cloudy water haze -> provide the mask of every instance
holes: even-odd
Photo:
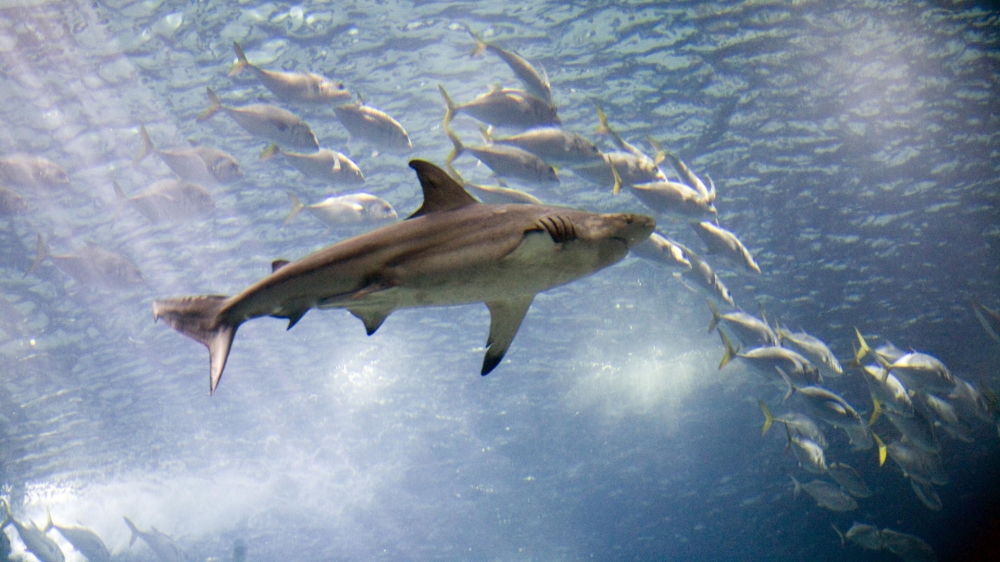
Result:
[[[0,494],[20,524],[83,525],[100,535],[115,561],[172,560],[132,537],[123,517],[168,536],[187,560],[560,561],[595,560],[995,560],[1000,554],[1000,338],[1000,12],[988,1],[519,2],[341,1],[0,0]],[[289,219],[293,199],[310,206],[336,196],[368,192],[406,218],[424,202],[411,158],[445,166],[455,147],[448,131],[468,148],[451,163],[466,183],[521,190],[547,203],[598,212],[654,215],[659,234],[686,247],[694,268],[630,254],[613,266],[537,295],[505,357],[490,375],[480,376],[491,317],[483,304],[395,310],[373,336],[346,309],[311,310],[289,331],[286,319],[264,318],[240,326],[220,384],[210,396],[206,348],[152,318],[154,300],[191,295],[234,295],[271,273],[273,260],[294,260],[387,223],[358,205]],[[514,96],[553,110],[536,92],[547,81],[561,130],[580,135],[604,153],[587,165],[552,161],[559,181],[536,181],[478,160],[471,148],[496,148],[527,129],[514,117],[488,131],[468,103],[485,94]],[[789,333],[805,332],[822,340],[843,367],[842,376],[816,359],[754,360],[755,343],[698,264],[705,262],[741,310]],[[627,167],[619,194],[606,159],[647,165],[700,205],[697,211],[652,206]],[[744,245],[762,272],[709,248],[690,223],[714,219]],[[301,123],[345,164],[329,173],[291,165],[288,153],[312,153]],[[13,560],[34,560],[15,525],[5,526]],[[343,111],[371,111],[382,126],[360,129]],[[86,558],[54,529],[48,532],[71,562]],[[725,351],[708,299],[735,354],[720,370]],[[275,91],[274,80],[306,81],[311,87]],[[236,42],[253,67],[234,72]],[[458,108],[447,125],[440,85]],[[537,71],[538,82],[517,71],[517,59]],[[352,161],[364,176],[338,181]],[[808,416],[824,439],[812,434],[794,415]],[[854,363],[860,336],[872,350]],[[260,157],[274,141],[286,156]],[[210,87],[224,107],[211,115]],[[153,145],[143,159],[142,125]]]

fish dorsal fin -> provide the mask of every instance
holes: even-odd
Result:
[[[408,218],[413,218],[436,212],[447,211],[473,204],[480,204],[464,188],[443,170],[435,165],[423,160],[411,160],[408,165],[415,170],[420,181],[424,196],[424,202],[421,207]]]
[[[272,269],[272,273],[276,272],[283,267],[289,264],[291,262],[288,260],[280,259],[278,260],[274,260],[271,265]]]

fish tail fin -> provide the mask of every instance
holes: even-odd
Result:
[[[596,104],[597,113],[598,113],[599,124],[595,131],[596,133],[601,134],[609,134],[611,131],[610,126],[607,119],[605,114],[600,104]]]
[[[835,532],[836,532],[840,539],[842,548],[846,545],[845,541],[845,537],[843,533],[839,531],[839,529],[832,523],[831,522],[831,526]]]
[[[705,176],[709,184],[709,187],[707,201],[712,204],[715,201],[717,193],[715,184],[711,177],[707,173]],[[716,216],[716,223],[718,226],[718,219]]]
[[[142,143],[140,151],[132,161],[132,166],[137,166],[149,153],[153,152],[155,148],[147,131],[143,123],[140,126],[140,132]]]
[[[881,401],[872,394],[873,407],[873,411],[869,421],[868,422],[868,426],[871,427],[882,413]]]
[[[46,525],[43,530],[43,533],[46,533],[54,527],[53,521],[49,507],[46,508],[47,514],[47,521]]]
[[[260,154],[259,159],[265,161],[271,159],[275,154],[280,152],[280,149],[277,143],[272,143]]]
[[[666,157],[666,153],[663,149],[661,144],[657,141],[650,135],[647,138],[650,144],[654,148],[655,154],[654,159],[654,163],[657,167],[664,161]]]
[[[608,158],[608,163],[611,169],[614,180],[613,185],[613,195],[618,195],[621,189],[622,183],[621,177],[612,161]]]
[[[486,144],[489,144],[493,142],[490,129],[479,125],[479,129],[481,136]]]
[[[5,499],[0,498],[0,503],[3,503],[4,510],[2,514],[3,518],[0,524],[0,532],[2,532],[2,529],[13,522],[13,517],[9,505]]]
[[[788,400],[792,396],[796,389],[795,385],[793,383],[790,378],[785,371],[778,366],[775,366],[775,368],[785,383],[788,387],[788,389],[782,400],[783,402]]]
[[[793,494],[793,500],[798,498],[798,496],[801,490],[801,485],[798,481],[793,475],[789,475],[793,482],[794,487]]]
[[[775,420],[771,411],[764,400],[760,399],[759,398],[758,402],[761,409],[765,417],[765,420],[762,427],[762,435],[766,435],[769,429]]]
[[[719,334],[725,347],[725,353],[719,365],[719,370],[724,367],[735,357],[739,350],[735,348],[725,333],[721,328],[716,328]]]
[[[447,132],[450,123],[458,109],[450,97],[443,85],[439,83],[439,90],[446,105],[446,113],[443,122],[443,126]]]
[[[472,57],[477,57],[482,55],[487,49],[487,45],[483,39],[476,33],[466,23],[465,27],[467,31],[474,40],[476,44],[474,49],[471,54]]]
[[[234,40],[234,49],[238,60],[237,61],[229,72],[227,77],[231,77],[235,76],[250,65],[241,46]]]
[[[282,223],[283,226],[286,225],[302,211],[305,207],[297,197],[297,196],[290,192],[287,193],[290,202],[292,206],[292,210]]]
[[[222,105],[217,95],[210,87],[206,87],[207,94],[211,105],[196,118],[197,122],[202,122],[212,117],[217,112],[222,109]]]
[[[453,145],[453,149],[446,160],[446,166],[450,166],[453,162],[456,159],[464,152],[465,148],[461,140],[450,128],[446,128],[446,134]]]
[[[131,520],[123,515],[123,518],[127,525],[131,533],[129,541],[129,547],[132,547],[139,536],[139,531]]]
[[[154,321],[163,318],[171,327],[185,335],[200,342],[208,348],[210,355],[210,394],[214,394],[222,375],[235,334],[242,321],[234,321],[222,316],[221,313],[228,301],[228,297],[220,295],[208,295],[158,300],[153,303]]]
[[[871,350],[866,341],[858,329],[855,327],[856,336],[859,343],[859,346],[851,363],[851,367],[861,367],[861,361]]]
[[[877,446],[879,462],[879,467],[883,466],[887,456],[887,448],[882,439],[873,431],[871,431],[872,436],[876,442]]]
[[[712,314],[712,318],[707,333],[711,333],[717,327],[718,323],[721,319],[721,315],[718,310],[715,306],[710,299],[705,299],[710,309]]]
[[[36,258],[25,272],[23,277],[26,277],[33,272],[38,265],[48,256],[48,250],[47,246],[44,242],[42,235],[38,233],[37,237],[36,252]]]
[[[127,198],[118,182],[113,180],[113,184],[116,200],[116,207],[114,215],[112,219],[112,226],[117,221],[122,209],[127,202]]]

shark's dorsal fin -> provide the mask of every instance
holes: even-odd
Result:
[[[512,298],[507,300],[486,302],[491,314],[490,331],[487,342],[487,348],[481,372],[484,376],[488,374],[500,363],[518,330],[533,300],[534,294]]]
[[[272,269],[272,274],[290,263],[290,260],[280,259],[278,260],[274,260],[271,265]]]
[[[413,218],[436,212],[446,211],[473,204],[480,203],[443,170],[435,165],[423,160],[411,160],[408,165],[416,171],[424,194],[424,202],[421,207],[408,218]]]

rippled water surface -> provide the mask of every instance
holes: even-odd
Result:
[[[438,84],[463,103],[497,85],[520,87],[509,67],[491,53],[476,58],[467,25],[489,41],[520,53],[547,74],[563,126],[613,151],[612,138],[596,131],[598,103],[620,136],[652,156],[651,137],[717,186],[719,222],[740,237],[761,265],[761,275],[713,262],[741,308],[822,337],[845,365],[854,352],[854,326],[870,339],[933,354],[962,379],[1000,392],[1000,344],[978,324],[969,299],[1000,309],[1000,13],[978,2],[395,2],[0,1],[0,155],[42,155],[69,172],[69,184],[55,187],[12,185],[27,209],[0,217],[0,488],[19,520],[78,522],[98,532],[117,560],[156,560],[142,541],[131,547],[122,515],[172,536],[189,560],[231,559],[234,543],[246,544],[248,560],[900,560],[890,553],[843,545],[835,532],[861,521],[922,537],[942,559],[966,559],[996,544],[1000,442],[995,422],[971,420],[971,443],[937,430],[949,485],[937,487],[943,509],[925,508],[893,460],[879,468],[875,450],[852,451],[843,431],[828,429],[827,458],[855,466],[875,493],[852,512],[833,512],[792,491],[790,475],[807,482],[778,426],[762,437],[759,398],[781,412],[784,387],[736,362],[718,370],[723,351],[704,299],[664,267],[632,256],[592,276],[538,295],[505,359],[489,377],[478,376],[490,317],[483,305],[396,311],[371,338],[356,319],[342,310],[311,312],[288,333],[284,321],[263,319],[241,327],[219,391],[208,396],[205,348],[152,320],[151,302],[166,296],[235,293],[268,274],[273,259],[296,259],[364,229],[327,227],[306,214],[286,223],[290,191],[308,203],[345,190],[300,175],[280,159],[260,160],[267,141],[252,137],[223,113],[199,123],[211,86],[226,105],[278,104],[310,123],[321,145],[350,154],[367,178],[363,187],[408,216],[422,201],[410,157],[443,164],[452,147],[441,126],[445,111]],[[114,181],[129,195],[173,174],[155,154],[134,165],[142,123],[158,148],[205,145],[229,151],[243,166],[243,180],[209,187],[217,208],[207,218],[155,223],[115,199]],[[413,151],[399,155],[350,138],[328,104],[281,104],[247,72],[229,78],[235,40],[264,69],[317,72],[398,119],[411,136]],[[86,256],[90,245],[119,252],[141,270],[145,283],[125,288],[80,282],[51,258],[30,271],[41,236],[52,256]],[[599,212],[651,212],[626,189],[621,195],[561,168],[559,185],[510,184],[548,202]],[[858,370],[826,382],[868,419],[873,406]],[[658,215],[659,230],[702,253],[704,247],[684,220]],[[454,165],[470,181],[495,184],[487,168],[465,154]],[[460,114],[454,128],[467,145],[479,142],[476,121]],[[900,435],[884,418],[873,427],[889,443]],[[27,556],[10,526],[15,556]],[[70,560],[83,558],[59,538]]]

